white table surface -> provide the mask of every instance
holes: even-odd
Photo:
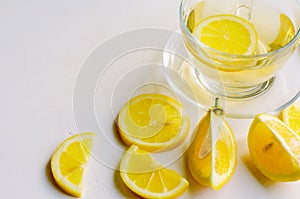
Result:
[[[0,131],[1,136],[0,153],[1,164],[0,169],[0,198],[44,198],[73,198],[58,189],[53,183],[49,170],[49,161],[54,150],[66,137],[77,132],[73,114],[72,99],[75,81],[83,63],[93,49],[111,37],[120,33],[138,28],[151,27],[174,29],[178,28],[178,12],[179,0],[111,0],[107,1],[87,0],[62,0],[42,1],[34,0],[22,1],[13,0],[0,2],[0,64],[1,68],[0,79],[1,97],[0,102],[0,116],[1,120]],[[183,194],[181,198],[230,198],[243,199],[249,198],[264,199],[299,198],[300,192],[300,182],[271,184],[262,182],[253,175],[254,170],[245,159],[247,148],[245,138],[251,120],[239,120],[227,119],[235,132],[238,145],[238,164],[235,174],[222,190],[216,191],[198,186],[192,180],[189,190]],[[114,171],[92,160],[91,161],[92,166],[87,173],[87,189],[83,198],[129,198],[136,197],[123,186],[115,182],[116,178]],[[92,168],[100,168],[93,172]]]

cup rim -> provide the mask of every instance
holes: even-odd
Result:
[[[265,53],[253,55],[248,55],[232,54],[220,51],[205,45],[196,39],[193,34],[189,31],[184,21],[183,16],[183,4],[188,0],[181,0],[180,6],[179,9],[179,13],[180,23],[184,29],[184,30],[188,35],[190,37],[199,45],[203,48],[204,48],[210,51],[223,56],[226,57],[237,58],[241,59],[258,58],[272,56],[278,54],[292,46],[292,45],[298,41],[300,44],[300,40],[299,42],[298,39],[300,35],[300,29],[299,27],[295,35],[287,44],[280,48],[276,50]],[[299,0],[296,0],[297,5],[298,4],[300,10],[300,4]]]

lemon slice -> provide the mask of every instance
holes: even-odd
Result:
[[[230,179],[234,172],[236,167],[237,155],[236,144],[234,136],[230,127],[224,119],[223,115],[224,113],[222,109],[217,107],[212,108],[200,121],[198,127],[195,137],[188,151],[188,165],[191,173],[194,178],[202,185],[209,186],[214,189],[217,190],[223,187],[228,180]]]
[[[242,18],[235,15],[227,14],[221,14],[217,15],[213,15],[205,18],[196,25],[192,31],[192,33],[200,42],[209,47],[225,53],[244,55],[248,55],[252,54],[257,47],[258,39],[257,33],[253,25],[248,21]]]
[[[149,151],[166,150],[174,148],[184,141],[189,129],[190,123],[189,117],[182,116],[182,107],[180,103],[173,98],[160,94],[143,94],[130,99],[120,110],[118,118],[118,124],[120,135],[123,141],[129,146],[133,144],[144,150]]]
[[[51,168],[54,179],[58,186],[68,193],[72,195],[77,197],[81,197],[84,189],[83,180],[84,170],[90,156],[91,151],[95,134],[93,133],[81,133],[70,137],[60,144],[60,145],[56,150],[52,156],[51,161]]]
[[[280,15],[280,27],[279,32],[275,40],[270,44],[269,45],[272,51],[277,50],[281,48],[287,44],[294,38],[295,34],[295,29],[293,23],[290,18],[286,15],[282,13]]]
[[[295,103],[290,106],[282,111],[281,116],[283,121],[290,127],[300,136],[300,104],[296,103]]]
[[[277,118],[273,116],[265,114],[258,114],[254,119],[249,130],[248,137],[248,145],[249,151],[254,163],[259,170],[267,177],[274,181],[294,181],[300,179],[300,137],[291,129],[287,125]]]
[[[124,154],[120,163],[120,174],[123,181],[132,191],[141,196],[145,198],[174,198],[182,194],[187,188],[189,184],[183,177],[173,170],[165,168],[158,163],[154,160],[149,152],[144,151],[140,149],[136,146],[132,145]]]

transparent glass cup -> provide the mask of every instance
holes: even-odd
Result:
[[[184,43],[196,72],[198,80],[211,92],[229,98],[247,98],[257,96],[263,93],[271,86],[276,74],[285,64],[296,48],[299,42],[300,29],[300,12],[299,1],[295,0],[201,0],[182,0],[180,7],[180,26],[183,37]],[[197,26],[204,18],[220,14],[227,14],[236,15],[243,18],[253,24],[258,36],[258,43],[256,48],[252,54],[243,55],[226,53],[207,46],[192,34],[192,28]]]

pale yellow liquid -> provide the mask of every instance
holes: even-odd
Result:
[[[237,5],[224,4],[224,0],[216,0],[212,1],[202,1],[193,6],[190,12],[185,19],[186,25],[192,34],[194,28],[200,23],[202,19],[215,14],[235,14],[247,19],[251,23],[253,24],[258,35],[258,44],[256,50],[252,53],[255,55],[263,54],[280,49],[287,44],[294,38],[295,34],[294,26],[292,20],[285,14],[280,11],[281,8],[271,7],[266,2],[264,6],[264,0],[260,0],[260,4],[258,7],[254,4],[252,8],[242,7],[237,8]],[[272,55],[265,57],[256,57],[248,59],[228,59],[225,57],[221,57],[214,53],[199,53],[190,41],[186,40],[185,43],[188,50],[191,55],[193,63],[201,74],[216,84],[223,85],[226,89],[252,87],[260,84],[271,78],[284,64],[293,52],[294,47],[278,56]],[[236,1],[231,2],[236,3]]]

